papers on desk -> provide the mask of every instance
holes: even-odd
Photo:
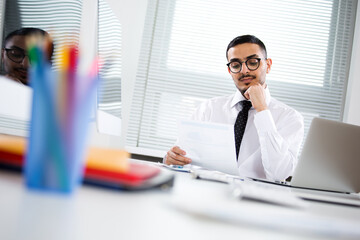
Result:
[[[178,123],[178,145],[187,152],[186,156],[192,159],[192,164],[212,170],[220,171],[228,174],[235,175],[239,175],[236,158],[233,125],[222,124],[187,120],[180,120]]]

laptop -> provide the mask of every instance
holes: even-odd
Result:
[[[360,126],[353,125],[336,121],[318,118],[314,118],[312,122],[300,157],[297,166],[290,182],[277,181],[275,182],[265,179],[251,178],[252,180],[291,187],[305,189],[309,189],[340,193],[360,193]]]
[[[335,121],[318,118],[314,118],[312,122],[298,163],[291,181],[291,186],[296,187],[315,189],[339,192],[354,193],[360,192],[360,126],[353,125]]]

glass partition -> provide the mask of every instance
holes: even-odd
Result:
[[[54,52],[52,60],[53,67],[56,71],[59,65],[59,57],[60,45],[71,43],[75,45],[79,43],[82,14],[82,0],[64,0],[60,1],[52,0],[1,0],[0,3],[1,14],[0,19],[0,24],[2,25],[1,38],[2,41],[10,32],[23,27],[33,27],[42,29],[51,34],[54,42]],[[7,133],[11,134],[27,136],[28,132],[29,120],[24,118],[18,119],[13,116],[9,116],[0,113],[0,130],[5,129]],[[3,65],[1,63],[1,73],[4,74]]]

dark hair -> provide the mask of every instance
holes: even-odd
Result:
[[[267,53],[266,48],[263,42],[259,39],[253,35],[243,35],[235,38],[229,43],[226,52],[226,58],[228,58],[228,50],[233,47],[240,44],[249,43],[257,44],[264,52],[265,58],[267,58]]]
[[[47,32],[41,29],[37,28],[33,28],[27,27],[29,28],[21,28],[9,33],[4,40],[4,47],[6,46],[7,42],[11,40],[14,36],[24,36],[39,35],[44,37],[48,37],[49,35]],[[51,43],[49,55],[50,53],[50,59],[53,53],[54,47],[54,46],[52,42]]]

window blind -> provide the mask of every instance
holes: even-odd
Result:
[[[99,27],[98,25],[98,52],[101,59],[105,61],[103,66],[100,70],[99,75],[100,75],[102,84],[98,91],[99,101],[98,108],[120,118],[121,118],[121,42],[122,30],[120,21],[113,12],[111,8],[105,0],[99,0],[98,7],[99,11],[98,18]]]
[[[253,1],[240,0],[236,1],[223,0],[149,0],[138,68],[127,136],[127,145],[136,147],[166,150],[174,144],[177,136],[177,119],[189,117],[200,102],[211,97],[232,94],[236,89],[226,67],[227,60],[225,54],[228,43],[237,35],[252,34],[261,39],[267,47],[268,55],[273,61],[272,69],[266,80],[272,96],[298,110],[305,117],[305,134],[313,117],[319,117],[336,120],[342,120],[354,26],[357,4],[357,0],[343,1],[317,0],[269,1],[265,0]]]

